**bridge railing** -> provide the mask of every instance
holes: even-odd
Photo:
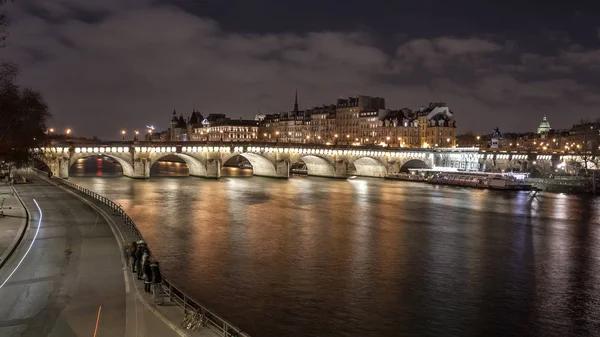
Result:
[[[167,296],[172,303],[176,303],[185,311],[197,312],[203,314],[206,319],[206,327],[210,328],[220,336],[227,337],[251,337],[239,328],[229,322],[194,299],[176,285],[169,279],[163,275],[162,284],[161,283],[163,293]],[[132,219],[127,215],[121,206],[110,199],[65,179],[55,177],[52,179],[57,179],[63,184],[87,196],[100,202],[110,208],[113,215],[120,216],[123,220],[123,224],[127,230],[131,232],[136,241],[141,240],[145,240]],[[37,169],[32,169],[37,173],[45,176],[48,173]]]

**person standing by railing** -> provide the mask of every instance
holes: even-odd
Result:
[[[142,267],[142,259],[144,252],[145,246],[143,241],[139,240],[137,245],[137,249],[135,255],[136,263],[136,267],[137,277],[139,281],[140,279],[141,281],[143,272]]]
[[[146,258],[143,262],[143,274],[144,286],[144,290],[147,295],[151,294],[151,287],[153,282],[152,277],[152,271],[151,267],[150,258]]]
[[[152,275],[152,290],[154,302],[157,304],[162,304],[161,288],[162,278],[159,267],[159,262],[155,260],[157,259],[152,258],[152,262],[150,266],[151,267]]]
[[[136,241],[132,241],[132,242],[128,248],[127,253],[131,270],[134,274],[136,271],[136,259],[137,243]]]

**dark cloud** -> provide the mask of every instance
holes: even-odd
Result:
[[[417,107],[432,101],[446,101],[456,113],[460,131],[487,131],[498,124],[503,130],[533,131],[544,114],[555,126],[566,127],[583,117],[597,117],[597,112],[589,107],[600,102],[600,89],[594,85],[593,76],[579,77],[580,73],[593,74],[600,63],[600,47],[583,43],[571,48],[556,43],[553,53],[542,53],[508,36],[474,33],[462,35],[440,29],[436,36],[414,35],[410,26],[396,24],[389,46],[381,43],[386,39],[367,29],[321,29],[316,31],[290,30],[257,31],[225,29],[219,18],[211,19],[200,11],[161,2],[134,0],[77,1],[73,0],[31,0],[25,5],[11,8],[13,23],[8,47],[2,51],[4,57],[18,61],[24,67],[21,81],[42,91],[55,116],[53,123],[56,127],[72,126],[78,134],[117,138],[120,129],[141,129],[149,123],[165,126],[173,109],[191,111],[193,105],[204,112],[221,112],[250,119],[256,111],[271,112],[292,109],[294,89],[299,91],[301,107],[333,102],[337,97],[361,94],[385,96],[390,107]],[[554,33],[563,43],[567,35]]]

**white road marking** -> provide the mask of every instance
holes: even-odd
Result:
[[[14,269],[0,286],[0,289],[4,286],[16,271],[22,263],[31,249],[38,235],[43,215],[40,206],[34,198],[33,200],[36,205],[38,209],[40,214],[37,227],[36,232],[31,243],[29,247],[17,265]]]
[[[128,276],[128,270],[126,269],[124,270],[123,270],[125,281],[125,289],[126,293],[128,293],[130,292],[130,288]]]

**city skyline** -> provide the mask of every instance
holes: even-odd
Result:
[[[20,83],[41,90],[54,116],[50,126],[60,129],[71,127],[76,135],[118,139],[122,130],[143,130],[146,125],[164,123],[166,115],[175,108],[185,114],[195,108],[205,113],[224,113],[232,117],[252,118],[256,112],[273,113],[291,110],[296,87],[299,94],[300,110],[324,104],[336,98],[362,94],[384,97],[391,109],[416,108],[429,102],[444,101],[457,113],[458,132],[488,133],[495,126],[507,131],[522,132],[534,129],[544,115],[558,128],[567,128],[584,118],[593,118],[598,113],[588,107],[600,103],[600,90],[591,82],[600,69],[600,32],[592,19],[600,10],[598,5],[581,10],[576,1],[543,10],[520,2],[518,13],[510,11],[511,1],[487,9],[469,1],[452,7],[426,4],[389,5],[385,12],[377,1],[363,8],[353,0],[341,7],[322,2],[284,5],[273,1],[264,1],[262,6],[252,6],[236,1],[193,4],[189,2],[113,1],[86,4],[71,0],[46,3],[37,0],[6,5],[12,22],[4,54],[22,66]],[[259,8],[270,8],[269,19]]]

